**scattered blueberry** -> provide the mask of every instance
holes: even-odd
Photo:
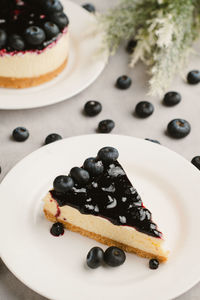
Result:
[[[131,78],[126,75],[122,75],[124,76],[120,76],[117,80],[116,83],[116,87],[120,89],[124,89],[122,90],[128,89],[131,85],[132,81]]]
[[[29,136],[29,131],[24,127],[18,127],[14,129],[12,135],[14,140],[20,142],[27,140]]]
[[[200,170],[200,156],[196,156],[192,159],[191,163]]]
[[[154,143],[161,144],[158,140],[146,138],[144,139],[146,140]]]
[[[116,161],[118,159],[119,155],[119,154],[118,150],[112,147],[105,147],[101,149],[100,149],[98,153],[98,158],[104,162],[110,163]]]
[[[75,182],[79,184],[81,186],[83,186],[88,183],[90,179],[90,175],[89,175],[88,171],[87,171],[82,168],[77,167],[73,167],[70,172],[71,177],[73,178]]]
[[[115,126],[115,124],[113,120],[107,119],[105,120],[104,120],[100,122],[99,121],[98,128],[98,132],[103,133],[110,133],[113,129]]]
[[[6,43],[7,39],[7,35],[5,31],[2,29],[0,29],[0,49],[4,47]]]
[[[103,262],[104,254],[103,250],[99,247],[94,247],[88,252],[86,261],[88,266],[89,267],[93,269],[98,268]]]
[[[63,11],[63,7],[60,1],[58,0],[47,0],[43,1],[43,6],[46,11],[46,12],[50,13],[57,12],[61,12]]]
[[[60,29],[61,30],[62,30],[69,24],[69,20],[67,16],[62,12],[58,13],[53,13],[49,15],[49,17],[50,21],[51,21],[57,25]]]
[[[200,82],[200,71],[198,70],[192,70],[194,71],[190,71],[187,76],[187,80],[189,84],[196,84]]]
[[[112,267],[116,267],[121,265],[125,262],[126,258],[125,252],[117,247],[112,246],[108,248],[107,248],[104,254],[104,262],[108,265]]]
[[[87,116],[95,116],[99,114],[102,110],[102,106],[100,102],[92,100],[87,102],[86,103],[84,107],[84,111]]]
[[[157,269],[159,266],[159,261],[156,259],[151,259],[149,262],[149,268],[152,269]]]
[[[50,39],[58,35],[60,31],[59,30],[58,26],[52,22],[45,22],[44,24],[44,28],[47,38]]]
[[[64,234],[64,227],[62,223],[58,222],[56,223],[54,223],[51,228],[50,231],[53,236],[59,236]]]
[[[21,51],[25,48],[25,43],[23,39],[20,35],[14,34],[13,34],[9,36],[9,38],[8,42],[9,46],[13,48],[14,50]]]
[[[53,133],[51,134],[50,134],[46,137],[45,141],[45,145],[49,144],[56,141],[63,139],[62,138],[59,134]]]
[[[60,175],[61,176],[56,177],[53,183],[53,188],[54,186],[55,191],[63,193],[67,192],[71,190],[72,190],[73,186],[74,186],[74,182],[72,178],[70,176]]]
[[[129,54],[132,54],[133,53],[135,48],[137,44],[137,41],[133,39],[131,39],[128,43],[126,49]]]
[[[37,26],[30,26],[32,27],[28,27],[25,32],[25,38],[28,44],[35,46],[41,45],[45,39],[46,37],[44,30]]]
[[[169,123],[167,127],[167,131],[170,136],[179,139],[177,138],[182,138],[187,136],[190,132],[191,131],[191,127],[189,123],[185,120],[181,119],[174,119]]]
[[[83,8],[87,10],[87,11],[91,13],[95,13],[96,10],[94,5],[90,3],[85,3],[87,4],[82,5]]]
[[[91,176],[97,176],[103,173],[104,169],[104,167],[102,161],[98,160],[95,158],[89,158],[87,159],[86,159],[83,166],[85,170],[87,170]]]
[[[173,91],[171,91],[167,93],[164,96],[164,97],[163,101],[164,105],[169,106],[173,106],[177,104],[181,101],[181,97],[180,93]]]
[[[147,101],[142,101],[138,103],[135,108],[135,112],[138,117],[142,118],[146,118],[150,116],[154,112],[154,108],[153,104]]]

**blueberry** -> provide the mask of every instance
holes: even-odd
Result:
[[[69,24],[69,20],[67,16],[62,12],[60,13],[54,13],[50,15],[49,16],[50,21],[51,21],[57,25],[60,29],[61,30],[62,30]]]
[[[14,34],[12,34],[9,38],[8,42],[9,46],[13,48],[14,50],[21,51],[25,48],[25,43],[23,39],[20,35]]]
[[[90,3],[89,3],[82,5],[83,8],[87,10],[87,11],[91,13],[95,13],[96,10],[94,5]]]
[[[84,165],[83,164],[84,169],[88,171],[90,175],[95,176],[97,176],[103,173],[104,169],[104,167],[102,161],[99,161],[95,158],[89,158],[85,160]]]
[[[192,160],[191,162],[194,166],[200,170],[200,156],[195,156]]]
[[[99,247],[94,247],[88,252],[86,260],[88,267],[92,268],[93,269],[98,268],[101,264],[102,266],[104,255],[104,254],[103,250]]]
[[[60,1],[58,0],[45,0],[43,3],[43,8],[44,8],[46,12],[50,13],[57,12],[61,12],[63,11],[63,7]]]
[[[169,106],[173,106],[177,104],[181,101],[181,97],[180,93],[173,91],[171,91],[167,93],[164,96],[164,97],[163,101],[164,105]]]
[[[187,80],[189,84],[196,84],[200,82],[200,71],[198,70],[192,70],[194,71],[190,71],[187,76]]]
[[[103,133],[110,133],[113,129],[115,126],[115,124],[113,120],[107,119],[105,120],[101,120],[103,121],[99,122],[98,127],[98,132]]]
[[[121,265],[125,262],[126,258],[125,252],[117,247],[112,246],[108,248],[107,248],[104,254],[104,260],[106,264],[112,267],[116,267]]]
[[[58,35],[60,31],[59,30],[58,26],[52,22],[45,22],[44,27],[45,32],[48,39],[50,39]]]
[[[131,39],[128,43],[126,49],[129,54],[132,54],[133,53],[135,48],[137,45],[137,41],[133,39]]]
[[[46,37],[44,30],[37,26],[30,26],[32,27],[28,27],[25,32],[25,38],[28,43],[29,44],[35,46],[41,45],[45,39]]]
[[[150,116],[154,111],[154,107],[151,102],[146,101],[142,101],[138,103],[135,108],[135,112],[138,117],[142,118],[146,118]]]
[[[55,191],[63,193],[67,192],[71,190],[72,190],[73,186],[74,186],[74,182],[72,178],[70,176],[60,175],[61,176],[56,177],[53,183],[53,188],[54,186]]]
[[[100,102],[92,100],[87,102],[86,103],[84,107],[84,111],[87,116],[95,116],[99,114],[102,110],[102,106]]]
[[[53,236],[59,236],[64,234],[64,227],[62,223],[58,222],[56,223],[54,223],[51,228],[50,231]]]
[[[12,135],[14,140],[20,142],[27,140],[29,136],[29,131],[24,127],[18,127],[14,129]]]
[[[122,75],[124,76],[120,76],[117,80],[116,83],[116,87],[120,89],[128,89],[131,85],[132,81],[131,78],[125,75]]]
[[[73,167],[70,172],[71,177],[73,178],[75,182],[79,184],[80,186],[84,186],[85,185],[89,182],[90,176],[88,172],[89,171],[87,171],[82,168],[77,167]]]
[[[104,162],[109,163],[113,162],[117,160],[119,156],[119,154],[118,150],[112,147],[105,147],[101,149],[100,149],[98,153],[98,158]]]
[[[5,31],[2,29],[0,29],[0,49],[4,47],[6,44],[7,39],[7,35]]]
[[[46,145],[51,143],[62,139],[62,138],[59,134],[53,133],[51,134],[50,134],[46,137],[44,145],[45,144]]]
[[[169,123],[167,127],[167,131],[170,136],[179,139],[177,138],[182,138],[187,136],[190,132],[191,131],[191,127],[188,121],[181,119],[174,119]]]
[[[143,207],[134,207],[134,208],[131,212],[132,218],[136,220],[138,220],[142,222],[143,221],[150,221],[151,219],[151,212],[147,209]]]
[[[146,140],[157,144],[161,144],[158,140],[146,138],[144,139]]]
[[[151,259],[149,262],[149,268],[152,269],[157,269],[159,266],[159,261],[156,259]]]

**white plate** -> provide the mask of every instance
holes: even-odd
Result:
[[[199,216],[200,208],[200,173],[193,165],[177,154],[159,145],[146,141],[130,137],[110,135],[91,135],[66,139],[41,148],[24,159],[9,173],[0,186],[1,211],[0,226],[0,251],[2,259],[13,273],[28,286],[39,293],[49,298],[59,300],[73,299],[80,300],[108,300],[112,299],[119,300],[123,299],[158,300],[172,299],[192,287],[200,278],[200,220]],[[124,265],[118,268],[109,268],[101,267],[95,270],[87,269],[84,263],[88,250],[99,243],[68,231],[61,237],[57,238],[48,233],[52,224],[44,218],[42,210],[42,199],[52,184],[53,180],[58,174],[67,174],[72,166],[81,165],[85,158],[95,155],[100,148],[109,144],[119,149],[120,156],[119,160],[125,168],[129,176],[141,195],[145,205],[153,212],[153,217],[165,235],[171,254],[168,262],[160,266],[158,270],[153,271],[148,268],[148,261],[131,254],[127,254],[127,259]]]
[[[97,23],[96,18],[90,13],[86,11],[86,10],[70,1],[62,0],[66,12],[70,20],[69,32],[70,34],[70,52],[68,64],[63,72],[54,79],[46,83],[36,87],[17,90],[13,89],[0,88],[0,109],[25,109],[45,106],[65,100],[77,94],[86,88],[92,83],[93,83],[100,74],[104,68],[107,60],[107,54],[98,50],[101,48],[102,34],[94,34],[94,29]]]

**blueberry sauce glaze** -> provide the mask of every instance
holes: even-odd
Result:
[[[83,214],[93,215],[105,218],[115,225],[124,225],[132,227],[141,232],[157,238],[162,238],[162,233],[157,230],[157,225],[152,222],[151,213],[143,205],[141,198],[136,190],[132,185],[119,162],[117,161],[107,165],[104,162],[104,172],[100,175],[96,177],[92,177],[89,182],[85,187],[81,187],[75,184],[72,190],[66,193],[61,193],[54,190],[54,189],[50,191],[51,195],[60,207],[67,205],[79,210]]]
[[[57,35],[51,38],[46,37],[44,41],[40,44],[36,46],[30,44],[26,41],[25,37],[25,33],[26,29],[32,26],[36,26],[40,28],[45,32],[45,28],[44,24],[47,22],[51,22],[53,13],[46,11],[42,6],[42,1],[36,0],[35,1],[29,0],[6,0],[6,5],[2,7],[0,1],[0,30],[4,30],[7,36],[7,40],[6,45],[0,48],[0,57],[8,53],[10,55],[14,55],[19,52],[23,54],[28,51],[38,53],[38,54],[48,47],[52,46],[59,40],[63,33],[66,33],[68,29],[68,24],[62,28],[61,26]],[[13,35],[18,35],[24,40],[25,44],[24,49],[20,51],[16,51],[9,43],[9,38]]]

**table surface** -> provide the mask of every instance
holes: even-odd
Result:
[[[123,47],[121,47],[117,54],[111,58],[105,69],[99,78],[88,88],[77,96],[58,104],[43,108],[30,110],[12,111],[0,111],[1,131],[0,163],[2,170],[0,179],[2,180],[6,173],[19,161],[28,154],[42,146],[45,138],[50,133],[55,132],[61,134],[64,138],[78,135],[94,133],[97,127],[99,121],[107,118],[114,119],[116,126],[112,133],[134,136],[142,138],[150,138],[159,140],[165,146],[183,155],[186,159],[190,160],[195,156],[200,154],[200,139],[199,130],[200,118],[199,114],[200,110],[200,85],[196,86],[190,86],[178,75],[175,77],[170,89],[181,92],[182,98],[181,103],[174,107],[169,108],[162,105],[161,98],[147,96],[147,83],[148,77],[145,66],[140,62],[133,70],[128,67],[128,56]],[[7,268],[0,260],[0,300],[45,300],[45,298],[37,294],[21,283]],[[181,140],[175,140],[168,137],[165,132],[168,122],[175,118],[183,118],[190,122],[192,129],[189,136]],[[141,100],[149,100],[155,105],[155,113],[150,117],[144,120],[139,119],[133,116],[134,106]],[[99,100],[103,106],[103,111],[99,116],[92,118],[85,117],[82,113],[82,108],[87,100]],[[30,132],[30,138],[24,143],[18,143],[11,140],[10,136],[14,128],[21,125],[27,127]],[[114,86],[117,77],[124,74],[130,75],[133,82],[131,88],[126,91],[117,90]],[[195,300],[200,299],[200,283],[189,291],[175,300]],[[104,11],[115,4],[116,0],[92,0],[98,11]],[[188,65],[185,70],[185,74],[192,69],[200,69],[200,60],[198,55],[194,55],[189,61]],[[83,4],[85,1],[75,0],[79,4]]]

